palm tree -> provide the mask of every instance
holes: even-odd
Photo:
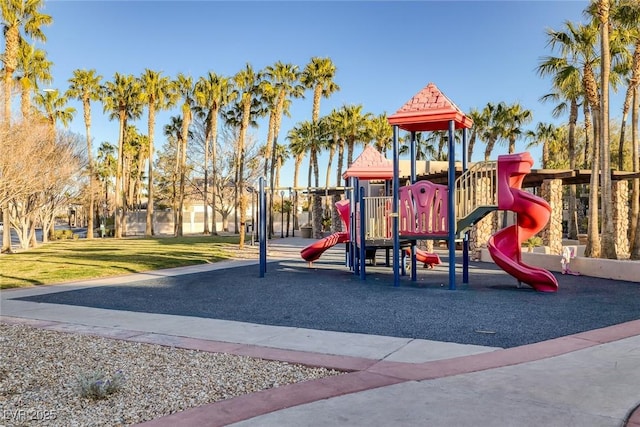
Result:
[[[242,114],[239,131],[238,145],[236,150],[237,160],[237,175],[236,190],[240,195],[239,199],[240,217],[240,235],[239,248],[243,250],[245,239],[245,230],[247,199],[244,193],[245,186],[244,177],[245,143],[247,131],[250,124],[252,105],[260,90],[260,83],[262,79],[262,73],[256,73],[251,65],[247,63],[244,69],[237,73],[233,78],[235,85],[239,92],[239,99],[238,103],[241,109]]]
[[[175,236],[179,237],[183,236],[183,216],[186,187],[187,163],[187,147],[189,136],[189,129],[192,119],[192,109],[195,103],[194,94],[194,85],[192,77],[179,73],[175,82],[178,92],[183,100],[182,109],[181,145],[179,149],[180,157],[179,167],[180,173],[179,200],[178,213],[178,220],[175,231]]]
[[[104,92],[103,102],[104,104],[104,111],[109,113],[110,120],[117,119],[119,123],[118,150],[118,162],[116,174],[115,193],[115,238],[121,238],[127,202],[124,200],[125,194],[123,190],[124,142],[128,121],[140,117],[142,109],[141,96],[140,97],[141,90],[139,82],[134,76],[115,73],[113,81],[107,81],[103,88]]]
[[[611,0],[598,0],[598,13],[600,33],[600,49],[602,57],[600,63],[601,110],[600,121],[601,125],[600,130],[601,173],[602,225],[602,254],[605,259],[617,259],[614,229],[612,186],[610,170],[609,97],[609,88],[611,65],[610,36],[610,10]]]
[[[43,26],[50,25],[53,21],[52,17],[40,12],[44,5],[44,0],[3,0],[0,7],[2,18],[3,33],[5,38],[5,49],[3,57],[4,67],[4,121],[8,124],[11,120],[11,93],[13,81],[13,74],[18,67],[18,61],[21,41],[22,42],[28,38],[44,42],[46,41],[46,37],[42,29]]]
[[[565,31],[547,30],[549,47],[560,50],[560,60],[566,61],[568,66],[574,66],[580,69],[582,91],[584,95],[583,109],[590,111],[593,124],[593,136],[600,135],[600,106],[598,86],[594,72],[594,67],[600,60],[595,48],[598,35],[598,27],[592,23],[585,25],[577,25],[570,22],[565,22]],[[600,148],[599,143],[594,143],[591,152],[591,173],[589,207],[588,238],[585,250],[585,256],[600,257],[602,248],[598,226],[598,194],[595,190],[599,188],[600,163]],[[585,125],[592,122],[585,117]],[[599,137],[593,139],[599,142]]]
[[[155,125],[156,112],[166,110],[174,106],[177,100],[177,96],[176,87],[169,77],[163,76],[161,72],[146,69],[140,77],[141,101],[148,107],[148,165],[147,206],[145,232],[145,237],[150,237],[154,235],[153,223],[154,207],[154,173],[153,168]]]
[[[168,139],[170,151],[172,147],[175,151],[175,155],[172,161],[165,166],[165,170],[171,167],[171,174],[169,178],[164,181],[168,181],[167,186],[170,186],[170,198],[172,207],[174,224],[174,234],[176,230],[178,222],[179,179],[180,175],[180,168],[182,139],[183,120],[181,116],[171,116],[169,123],[164,126],[163,133]],[[171,156],[167,156],[168,161]]]
[[[481,111],[473,107],[470,111],[469,116],[473,121],[473,127],[471,128],[470,135],[467,147],[467,160],[471,161],[474,149],[475,143],[477,140],[479,135],[483,135],[486,130],[486,127],[488,123],[488,118],[482,113],[486,110]]]
[[[501,119],[503,130],[502,138],[508,141],[508,153],[511,154],[515,153],[515,143],[519,136],[523,135],[525,131],[522,126],[532,121],[533,117],[531,111],[525,109],[518,103],[506,106],[506,108],[502,110],[503,117]]]
[[[438,156],[436,148],[435,150],[433,143],[437,140],[432,137],[429,138],[424,136],[425,132],[418,132],[415,134],[416,146],[416,150],[415,154],[416,160],[421,160],[436,159]],[[400,138],[399,154],[405,155],[410,153],[410,134]]]
[[[101,82],[102,76],[96,74],[96,70],[93,69],[89,70],[76,69],[73,73],[73,77],[69,79],[70,86],[66,93],[67,97],[73,98],[81,100],[83,107],[83,112],[86,134],[89,178],[89,201],[88,218],[87,239],[93,239],[95,200],[95,173],[93,161],[93,156],[91,134],[91,101],[98,101],[102,94]]]
[[[274,65],[266,67],[264,75],[268,84],[268,90],[273,96],[272,102],[273,114],[273,129],[271,135],[272,140],[267,140],[267,148],[266,153],[268,157],[266,158],[270,165],[270,187],[269,212],[273,212],[273,203],[275,191],[275,179],[274,174],[276,166],[276,158],[277,154],[275,149],[280,131],[281,123],[283,114],[287,111],[291,98],[302,98],[304,95],[304,86],[299,83],[301,74],[297,66],[289,63],[285,63],[278,61]],[[270,216],[270,231],[273,227],[273,220]]]
[[[322,97],[327,98],[332,94],[340,90],[340,87],[334,81],[335,76],[337,69],[330,58],[312,57],[310,61],[305,67],[300,78],[301,83],[305,88],[314,90],[313,91],[312,121],[316,123],[319,119],[320,109],[320,101]]]
[[[208,198],[208,168],[207,164],[209,151],[211,153],[212,175],[212,207],[213,217],[211,235],[217,235],[216,212],[215,206],[217,182],[217,125],[219,116],[222,108],[235,100],[238,93],[234,91],[232,81],[227,77],[220,76],[210,71],[206,77],[201,77],[196,84],[195,91],[195,99],[198,107],[197,112],[206,121],[205,132],[205,172],[204,197],[206,206]],[[205,225],[204,234],[208,233],[208,208],[205,208]]]
[[[98,149],[96,165],[95,171],[97,175],[103,183],[104,192],[103,209],[104,220],[106,225],[106,220],[109,204],[109,183],[114,176],[115,178],[117,167],[117,161],[115,157],[116,147],[107,142],[102,142]]]
[[[54,90],[50,90],[43,93],[37,93],[34,98],[35,104],[43,108],[42,115],[49,124],[52,135],[55,135],[55,130],[57,122],[59,122],[66,127],[71,121],[76,111],[74,107],[65,107],[68,101],[67,97],[60,95],[59,91],[56,89]]]
[[[338,112],[341,121],[340,126],[344,133],[347,149],[347,168],[352,164],[355,145],[358,142],[368,141],[370,132],[369,129],[368,124],[372,117],[373,116],[369,113],[362,114],[362,105],[345,105]]]
[[[507,107],[503,101],[497,104],[489,103],[483,108],[482,114],[487,118],[486,126],[480,138],[486,142],[484,157],[484,161],[489,161],[490,158],[496,143],[505,133],[503,121],[504,116],[503,112]]]
[[[23,118],[27,119],[31,114],[31,99],[32,91],[37,90],[39,86],[38,83],[50,83],[52,80],[50,69],[52,62],[46,59],[46,52],[31,45],[23,41],[21,45],[18,64],[18,73],[17,80],[21,93],[21,110]]]
[[[540,122],[535,126],[535,130],[530,130],[526,132],[526,137],[532,141],[526,146],[529,149],[538,145],[542,144],[542,168],[550,168],[552,163],[551,158],[551,152],[554,151],[554,165],[558,165],[556,160],[559,155],[556,150],[560,148],[564,148],[562,139],[563,133],[562,128],[558,128],[554,124]]]
[[[619,147],[620,155],[625,139],[625,132],[628,113],[632,108],[634,97],[637,101],[637,92],[640,81],[640,4],[636,2],[625,2],[616,4],[612,12],[615,21],[625,30],[628,37],[628,44],[633,46],[632,59],[627,61],[625,70],[628,76],[627,87],[623,105]],[[640,179],[634,179],[633,183],[630,225],[631,259],[640,259],[640,246],[636,242],[640,243],[640,238],[637,225],[640,220]],[[637,131],[638,122],[632,118],[631,122],[633,171],[640,172],[639,152],[637,137]],[[622,154],[620,156],[620,165],[622,165]]]
[[[0,123],[8,127],[11,122],[11,93],[13,82],[13,75],[18,65],[18,57],[20,40],[29,37],[34,40],[47,41],[41,27],[52,23],[52,17],[38,12],[44,5],[44,0],[3,0],[0,4],[0,10],[5,41],[5,50],[2,57],[4,64],[3,74],[4,112],[3,119]],[[11,240],[10,227],[4,227],[1,252],[11,252]],[[7,202],[3,202],[0,208],[3,213],[3,224],[9,224],[10,218]],[[24,37],[20,32],[24,30]],[[0,197],[4,200],[9,198]]]
[[[549,101],[560,102],[552,111],[553,117],[559,117],[568,110],[569,114],[568,125],[568,145],[569,169],[575,170],[578,163],[578,154],[576,150],[576,131],[580,102],[586,110],[587,104],[583,101],[584,93],[582,81],[580,61],[573,48],[562,51],[560,57],[544,57],[537,69],[540,76],[551,75],[554,91],[541,97],[541,101],[545,102]],[[569,185],[568,213],[570,219],[568,223],[568,238],[577,240],[578,229],[576,219],[577,206],[575,185]],[[587,130],[585,145],[585,161],[587,157],[589,134]],[[585,114],[585,126],[590,123],[588,114]],[[570,44],[571,37],[564,38]],[[548,166],[544,163],[543,155],[543,168]]]
[[[75,108],[66,106],[68,99],[65,97],[60,95],[58,90],[53,90],[42,93],[36,93],[34,100],[35,104],[39,106],[43,109],[40,113],[44,119],[48,122],[50,128],[50,132],[53,142],[56,138],[56,125],[59,121],[65,128],[70,123],[76,111]],[[49,232],[49,237],[52,238],[55,234],[55,228],[53,222]],[[46,241],[47,236],[43,236],[43,241]]]
[[[321,121],[316,123],[305,121],[297,124],[294,128],[290,130],[287,137],[290,142],[290,149],[296,160],[294,174],[294,186],[297,186],[299,166],[306,151],[310,153],[310,164],[308,182],[308,186],[310,189],[313,185],[311,174],[315,179],[315,188],[319,187],[318,154],[325,146],[328,135],[328,129],[325,122]],[[310,206],[311,215],[313,221],[314,237],[318,238],[322,237],[321,221],[322,219],[322,205],[320,196],[313,199],[313,207]]]
[[[375,148],[384,155],[391,148],[393,131],[391,125],[389,125],[386,113],[383,113],[372,118],[369,124],[370,136],[373,141]]]

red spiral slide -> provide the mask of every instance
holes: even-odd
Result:
[[[496,232],[488,241],[488,250],[495,263],[505,271],[520,281],[527,284],[537,291],[546,292],[556,292],[558,288],[557,279],[547,270],[525,264],[521,259],[521,247],[522,243],[537,233],[548,223],[551,213],[551,208],[545,200],[520,189],[523,179],[531,170],[533,159],[529,153],[515,154],[498,156],[498,209],[517,212],[517,223]]]

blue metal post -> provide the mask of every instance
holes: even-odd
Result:
[[[411,165],[410,176],[411,184],[416,183],[416,132],[412,131],[410,135],[410,149]],[[411,281],[417,281],[416,247],[416,241],[412,239],[411,244],[410,252],[411,262]],[[403,257],[403,275],[407,273],[404,270],[405,261],[405,257]]]
[[[463,237],[463,255],[462,253],[463,267],[462,280],[463,284],[469,284],[469,241],[468,239],[469,233],[465,232]],[[467,148],[467,138],[468,134],[466,128],[462,128],[462,169],[463,173],[467,171],[468,167]]]
[[[266,232],[267,234],[266,205],[265,180],[262,176],[259,180],[259,210],[258,214],[259,220],[259,227],[258,231],[259,237],[259,248],[260,252],[259,256],[260,262],[260,277],[264,277],[267,269],[266,267],[267,255],[267,245]]]
[[[399,195],[399,165],[398,126],[394,124],[393,131],[393,187],[392,210],[393,255],[394,286],[399,286],[400,282],[400,266],[399,253],[400,249],[399,236],[399,219],[398,215]]]
[[[365,214],[364,187],[359,187],[359,213],[360,221],[359,238],[360,242],[359,253],[360,279],[365,281],[366,277],[365,269],[366,251],[366,227]]]
[[[453,120],[449,120],[448,139],[448,158],[449,162],[448,175],[448,204],[449,208],[448,217],[448,222],[449,230],[448,234],[449,250],[449,290],[456,290],[455,275],[455,240],[456,224],[455,201],[455,124]]]
[[[353,270],[355,275],[358,275],[360,271],[361,260],[359,259],[359,255],[357,243],[357,235],[358,231],[357,228],[356,213],[356,208],[359,197],[359,191],[357,190],[359,187],[359,180],[356,176],[352,178],[353,182],[352,190],[353,204],[351,208],[351,249],[353,264]]]

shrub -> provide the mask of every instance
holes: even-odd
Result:
[[[77,383],[76,388],[77,392],[81,397],[96,400],[106,399],[110,395],[115,393],[122,388],[124,381],[124,374],[119,370],[108,379],[105,374],[100,372],[93,372],[86,374],[77,375]]]
[[[78,237],[74,237],[74,234],[71,230],[65,229],[61,230],[55,230],[54,237],[55,240],[64,240],[77,238]]]

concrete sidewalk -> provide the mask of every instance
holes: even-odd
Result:
[[[623,426],[640,427],[640,416],[629,416],[640,401],[640,320],[529,345],[507,349],[424,340],[265,325],[195,317],[113,310],[15,300],[21,297],[99,286],[119,285],[156,277],[174,276],[251,264],[256,261],[235,261],[61,285],[1,291],[1,322],[24,323],[43,328],[217,352],[223,352],[349,370],[349,374],[272,389],[196,408],[149,422],[144,425],[245,426],[324,426],[328,425],[371,426]],[[292,259],[299,257],[299,249],[313,240],[296,238],[270,241],[269,258]],[[340,260],[339,250],[326,255]]]

